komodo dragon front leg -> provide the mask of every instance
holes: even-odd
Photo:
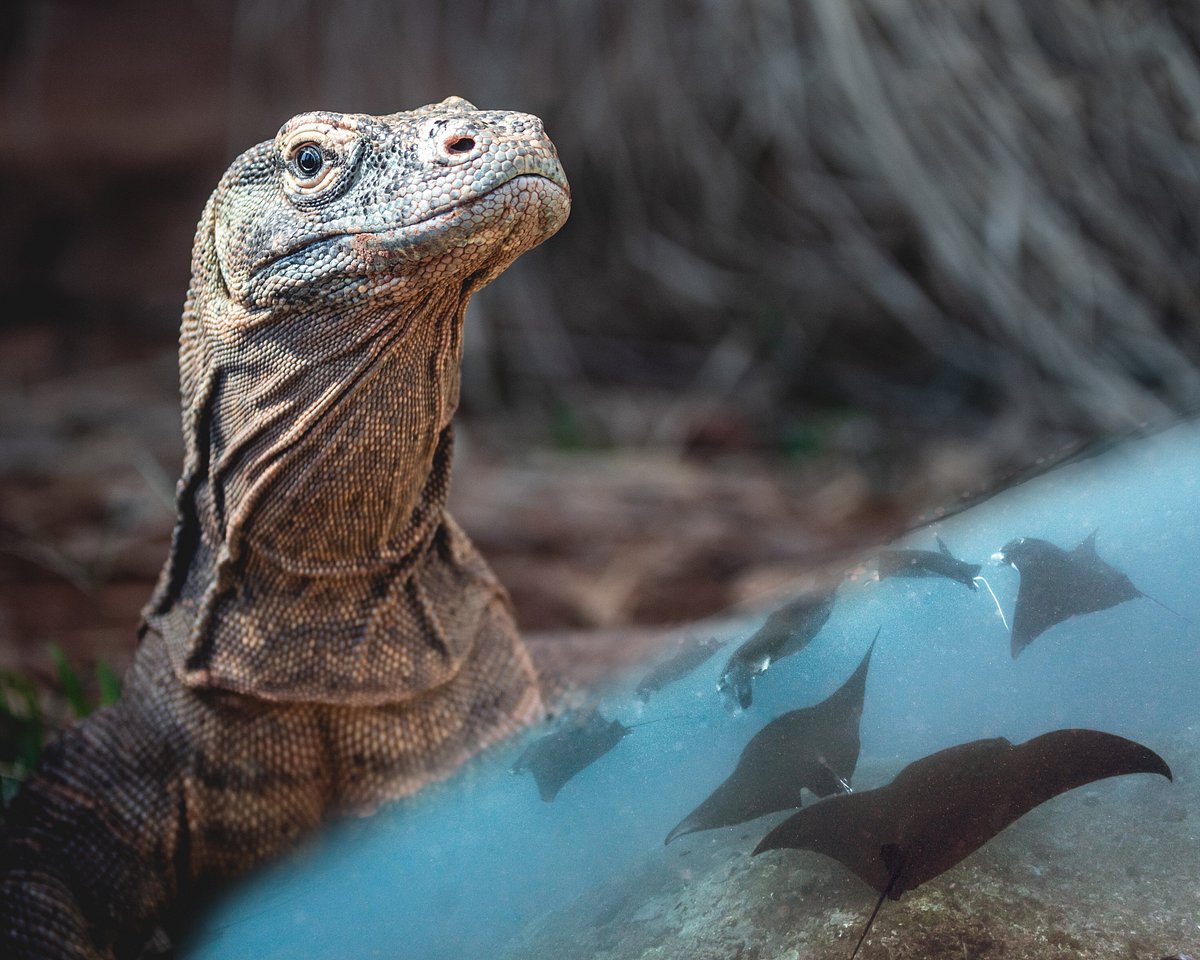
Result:
[[[278,854],[332,815],[366,811],[449,774],[468,757],[542,715],[536,674],[515,629],[505,592],[446,510],[464,311],[471,295],[561,226],[569,210],[569,191],[553,147],[534,116],[479,109],[453,98],[415,111],[384,116],[305,113],[233,162],[205,208],[197,234],[179,351],[186,453],[171,553],[144,617],[142,640],[121,701],[64,734],[16,799],[0,847],[0,955],[9,958],[133,957],[188,894]]]

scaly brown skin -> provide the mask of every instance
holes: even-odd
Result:
[[[192,892],[280,853],[329,817],[368,810],[448,775],[467,758],[541,716],[542,696],[501,585],[445,510],[459,382],[463,314],[471,295],[563,224],[570,194],[554,149],[534,116],[484,111],[455,98],[390,117],[305,113],[235,161],[208,202],[198,229],[179,352],[186,454],[170,557],[145,615],[140,646],[121,701],[64,734],[16,799],[0,849],[0,955],[9,958],[136,957],[171,907]]]

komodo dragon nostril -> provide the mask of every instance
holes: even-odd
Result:
[[[459,155],[468,153],[475,148],[476,142],[471,136],[451,136],[444,141],[443,146],[447,153],[454,155]]]

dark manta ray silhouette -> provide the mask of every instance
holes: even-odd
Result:
[[[902,894],[950,869],[1028,811],[1063,792],[1108,777],[1133,773],[1156,773],[1172,779],[1171,771],[1161,757],[1141,744],[1110,734],[1080,728],[1050,732],[1016,746],[1002,738],[978,740],[945,749],[907,765],[888,786],[821,801],[789,817],[766,835],[752,854],[783,848],[807,849],[837,859],[881,894],[851,959],[857,954],[885,898],[899,899]]]
[[[703,802],[668,833],[664,843],[689,833],[740,823],[776,811],[800,807],[803,787],[821,797],[848,790],[858,759],[860,746],[859,728],[869,663],[879,631],[855,672],[837,691],[819,705],[787,712],[764,726],[743,749],[733,773]]]
[[[877,556],[877,575],[880,580],[893,577],[919,578],[940,577],[960,582],[972,590],[977,590],[976,580],[982,568],[982,564],[973,564],[956,558],[939,536],[935,536],[939,551],[904,549],[882,550]]]
[[[1014,659],[1035,639],[1052,626],[1073,616],[1104,610],[1126,601],[1145,596],[1127,576],[1101,559],[1096,552],[1096,531],[1069,552],[1047,541],[1030,537],[1014,539],[993,555],[993,559],[1008,563],[1020,572],[1020,584],[1015,606],[1011,636],[1011,652]]]
[[[648,700],[651,694],[685,676],[711,658],[724,643],[714,638],[703,640],[687,640],[675,654],[650,670],[641,680],[635,690],[638,697],[644,702]]]
[[[551,802],[570,779],[610,751],[637,725],[627,727],[618,720],[607,721],[598,710],[594,710],[584,719],[552,732],[530,743],[513,764],[511,771],[516,774],[527,770],[533,775],[542,801]]]
[[[808,645],[826,623],[833,609],[834,591],[825,593],[803,596],[785,604],[771,613],[763,625],[732,654],[718,682],[718,689],[726,699],[727,706],[748,709],[752,702],[752,679],[764,672],[776,661],[798,652]]]

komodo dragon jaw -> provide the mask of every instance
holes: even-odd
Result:
[[[331,816],[366,811],[450,774],[470,756],[542,715],[542,694],[501,585],[446,511],[464,315],[469,296],[561,226],[569,210],[569,187],[539,120],[524,114],[479,110],[460,98],[382,117],[305,113],[235,160],[207,204],[197,231],[179,349],[185,454],[170,555],[144,616],[142,639],[119,701],[63,734],[15,800],[0,838],[0,955],[15,960],[135,958],[167,914],[180,915],[179,899],[282,852]]]

